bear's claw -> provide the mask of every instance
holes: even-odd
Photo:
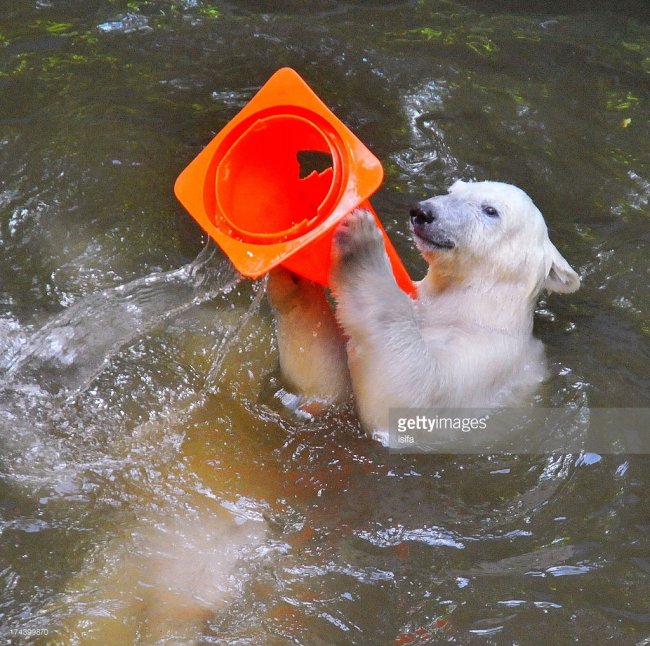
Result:
[[[376,223],[373,215],[369,210],[357,208],[345,218],[337,228],[334,238],[336,253],[341,262],[352,260],[361,255],[383,254],[383,236]]]

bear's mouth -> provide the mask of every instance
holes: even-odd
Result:
[[[432,247],[436,249],[442,249],[449,250],[455,248],[455,242],[447,237],[441,232],[430,231],[416,225],[411,227],[413,234],[416,239],[416,243],[419,242],[428,247]]]

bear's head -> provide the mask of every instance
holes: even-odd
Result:
[[[542,289],[566,294],[579,289],[580,279],[550,240],[543,216],[526,193],[513,185],[497,182],[466,182],[458,180],[453,184],[446,195],[437,196],[418,203],[410,210],[410,225],[417,248],[431,267],[430,275],[439,291],[449,288],[472,289],[488,292],[498,285],[520,286],[530,298],[536,298]]]

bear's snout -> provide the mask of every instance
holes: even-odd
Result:
[[[410,219],[411,229],[414,235],[416,243],[421,252],[442,249],[453,249],[456,243],[444,229],[441,225],[440,218],[440,214],[437,210],[437,205],[432,204],[432,200],[427,200],[415,204],[410,210]]]
[[[410,218],[413,225],[431,224],[436,219],[436,215],[431,205],[425,202],[421,202],[413,206],[410,210]]]

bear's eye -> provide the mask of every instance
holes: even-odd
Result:
[[[498,217],[499,213],[497,209],[492,206],[488,205],[484,205],[482,208],[483,213],[488,216],[491,217]]]

